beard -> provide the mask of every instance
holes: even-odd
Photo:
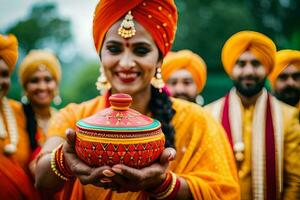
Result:
[[[298,88],[288,86],[279,92],[277,91],[275,91],[274,95],[280,100],[292,106],[296,106],[300,99],[300,89]]]
[[[172,95],[174,96],[173,97],[186,100],[191,102],[195,102],[195,99],[197,98],[193,97],[192,97],[185,93],[176,93]]]
[[[265,85],[266,80],[266,76],[264,79],[260,80],[259,81],[259,77],[255,76],[250,76],[246,77],[240,77],[236,80],[233,80],[233,83],[239,93],[246,97],[251,97],[257,94],[262,90]],[[243,80],[252,80],[256,83],[255,84],[247,86],[242,83]]]

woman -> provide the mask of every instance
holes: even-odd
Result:
[[[37,196],[29,176],[25,173],[29,159],[30,151],[29,141],[25,130],[24,117],[21,106],[18,102],[8,99],[6,96],[11,83],[10,78],[18,57],[18,45],[16,37],[12,35],[5,36],[0,34],[0,189],[0,199],[8,199],[12,200],[27,199],[37,199]]]
[[[197,105],[176,99],[170,99],[162,89],[160,69],[163,58],[171,48],[176,30],[177,16],[176,6],[172,0],[121,1],[113,0],[101,0],[96,7],[94,18],[94,37],[95,45],[101,59],[103,69],[111,88],[106,94],[78,105],[72,104],[61,110],[51,124],[48,133],[53,136],[48,139],[37,162],[36,181],[37,186],[41,188],[57,190],[64,186],[63,198],[68,199],[147,199],[151,197],[162,199],[174,198],[179,199],[239,199],[239,189],[232,154],[222,128]],[[119,164],[112,167],[104,166],[96,168],[91,168],[78,159],[74,150],[74,131],[68,128],[74,128],[77,120],[91,115],[107,106],[108,95],[114,93],[129,93],[133,98],[132,108],[144,114],[150,114],[160,121],[166,138],[166,148],[157,163],[139,170]],[[150,83],[155,74],[157,88],[152,87]],[[58,166],[56,162],[57,155],[61,158]],[[175,159],[175,152],[174,148],[178,151]]]
[[[56,110],[50,106],[53,100],[59,98],[58,94],[60,78],[61,78],[61,69],[60,64],[57,58],[51,53],[45,50],[32,50],[24,59],[21,64],[19,70],[19,76],[21,84],[24,90],[24,95],[22,98],[23,108],[26,118],[26,129],[29,134],[31,148],[33,151],[32,159],[39,153],[42,145],[45,141],[46,136],[45,135],[47,131],[48,127],[49,121],[53,116],[56,112]]]

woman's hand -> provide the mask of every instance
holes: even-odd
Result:
[[[103,171],[111,170],[112,169],[108,166],[103,166],[95,168],[93,168],[84,163],[77,155],[75,151],[75,136],[76,138],[75,131],[72,129],[68,129],[66,132],[67,140],[64,144],[63,147],[63,151],[66,163],[72,172],[74,176],[76,176],[80,181],[83,185],[90,184],[100,187],[108,188],[108,183],[111,187],[115,185],[108,180],[105,181],[105,174],[104,176]],[[104,181],[99,181],[103,179]]]
[[[174,160],[176,153],[175,149],[171,148],[166,148],[162,153],[159,161],[147,167],[141,169],[137,169],[133,168],[120,164],[114,165],[110,174],[110,178],[105,178],[111,180],[116,186],[111,189],[116,190],[119,192],[125,192],[129,191],[134,192],[144,190],[149,190],[154,189],[162,184],[166,177],[167,170],[170,161]],[[107,174],[110,170],[105,170]]]

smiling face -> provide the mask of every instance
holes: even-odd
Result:
[[[266,72],[265,68],[261,63],[256,57],[256,56],[249,51],[245,51],[247,52],[242,53],[238,59],[233,69],[232,74],[232,78],[235,86],[238,91],[238,92],[247,97],[251,97],[257,94],[261,91],[264,86],[266,78]]]
[[[125,39],[118,35],[118,30],[121,22],[116,22],[108,31],[104,39],[100,55],[105,74],[112,87],[112,93],[126,93],[132,95],[145,91],[145,89],[150,89],[150,83],[155,74],[156,68],[160,66],[162,62],[159,55],[159,51],[149,32],[142,26],[139,23],[135,22],[136,34],[132,37],[128,39]]]
[[[5,61],[0,58],[0,99],[1,99],[5,96],[6,96],[7,93],[9,89],[11,81],[10,80],[10,73],[8,65],[7,65]]]
[[[25,93],[32,105],[40,107],[46,107],[50,106],[53,99],[57,90],[57,84],[52,75],[47,69],[41,69],[43,70],[38,70],[33,73],[25,85]]]

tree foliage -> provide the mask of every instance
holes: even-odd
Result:
[[[247,4],[249,5],[252,15],[256,22],[259,31],[263,32],[271,36],[273,40],[275,40],[276,44],[279,49],[288,48],[296,49],[300,50],[300,10],[299,12],[300,4],[300,0],[247,0]]]
[[[62,93],[64,94],[63,98],[68,100],[70,102],[76,102],[78,103],[95,97],[99,95],[99,91],[96,89],[96,85],[95,84],[99,75],[100,75],[99,70],[100,65],[98,63],[92,62],[91,63],[87,63],[82,66],[81,69],[79,69],[77,73],[73,73],[74,78],[67,83],[62,89]]]
[[[38,3],[33,6],[30,11],[27,17],[19,21],[14,25],[9,28],[6,32],[15,34],[19,41],[19,45],[21,49],[26,54],[32,49],[45,48],[49,48],[56,52],[59,56],[60,52],[64,45],[72,40],[71,23],[69,19],[64,19],[60,17],[55,3]]]

